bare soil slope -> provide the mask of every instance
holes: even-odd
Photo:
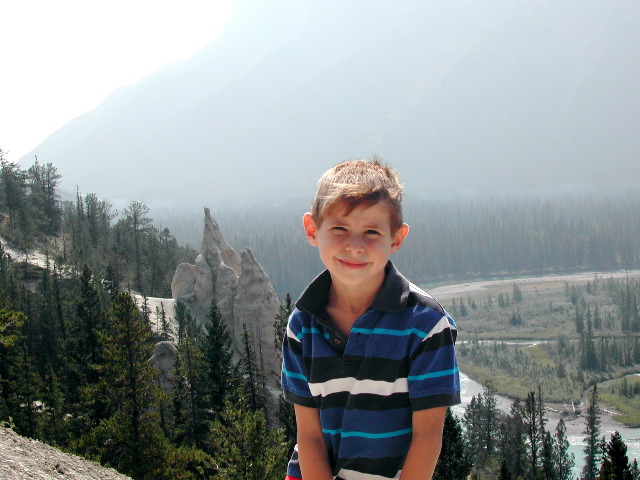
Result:
[[[65,453],[55,448],[40,442],[19,436],[10,429],[0,427],[0,479],[7,480],[131,480],[130,477],[120,474],[113,469],[103,467],[95,462],[89,461],[77,456]]]

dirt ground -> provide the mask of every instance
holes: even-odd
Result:
[[[640,276],[640,270],[631,270],[627,271],[603,272],[588,272],[575,274],[561,275],[551,275],[539,277],[517,278],[471,282],[449,285],[434,288],[427,291],[438,300],[445,300],[469,294],[485,292],[492,288],[503,286],[508,289],[515,283],[521,286],[530,286],[548,283],[581,282],[592,281],[596,275],[600,278],[605,279],[611,277],[615,279],[623,278],[628,275],[631,278]]]
[[[131,480],[130,477],[120,474],[113,469],[105,468],[94,462],[88,461],[80,457],[65,453],[55,448],[40,442],[22,437],[11,430],[6,428],[0,428],[0,479],[7,480]]]

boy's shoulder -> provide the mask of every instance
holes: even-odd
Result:
[[[445,311],[441,304],[433,297],[428,293],[409,281],[409,293],[407,301],[407,306],[410,307],[416,305],[429,308],[442,316],[445,316]]]
[[[438,301],[425,291],[404,277],[390,261],[387,266],[385,279],[372,305],[372,307],[389,312],[403,312],[414,307],[423,307],[432,311],[441,317],[446,314],[444,309]]]

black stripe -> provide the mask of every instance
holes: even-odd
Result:
[[[411,399],[411,404],[413,411],[422,410],[432,408],[457,405],[461,403],[460,390],[452,394],[440,394]]]
[[[348,392],[338,392],[329,395],[323,398],[318,397],[317,399],[320,403],[320,408],[325,409],[344,406],[348,410],[363,410],[380,411],[393,409],[410,407],[411,403],[407,392],[396,393],[386,396],[371,394],[361,394],[353,395]]]
[[[298,341],[297,340],[287,336],[285,341],[284,344],[285,348],[287,348],[292,352],[297,355],[302,355],[302,344]]]
[[[321,383],[338,378],[354,377],[359,380],[371,380],[393,382],[408,375],[409,369],[409,358],[395,360],[376,357],[346,356],[342,359],[336,355],[330,357],[318,357],[313,359],[309,357],[304,357],[305,373],[306,371],[310,383]]]
[[[303,397],[286,390],[284,390],[283,395],[286,400],[292,403],[312,408],[318,408],[319,404],[315,398]]]

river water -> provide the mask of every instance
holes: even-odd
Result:
[[[629,428],[611,419],[610,415],[605,414],[601,417],[600,436],[604,435],[608,442],[613,432],[618,431],[628,448],[627,455],[631,463],[635,457],[640,464],[640,428]],[[584,417],[579,417],[573,420],[565,419],[568,439],[570,443],[570,451],[575,457],[574,475],[579,476],[584,462],[583,448],[587,444],[583,441]],[[483,392],[483,386],[463,373],[460,374],[462,404],[452,408],[454,413],[462,419],[464,410],[473,397]],[[497,407],[504,412],[508,412],[513,402],[509,398],[497,395]],[[552,415],[547,415],[548,420],[547,427],[548,431],[555,433],[555,428],[559,417]]]

